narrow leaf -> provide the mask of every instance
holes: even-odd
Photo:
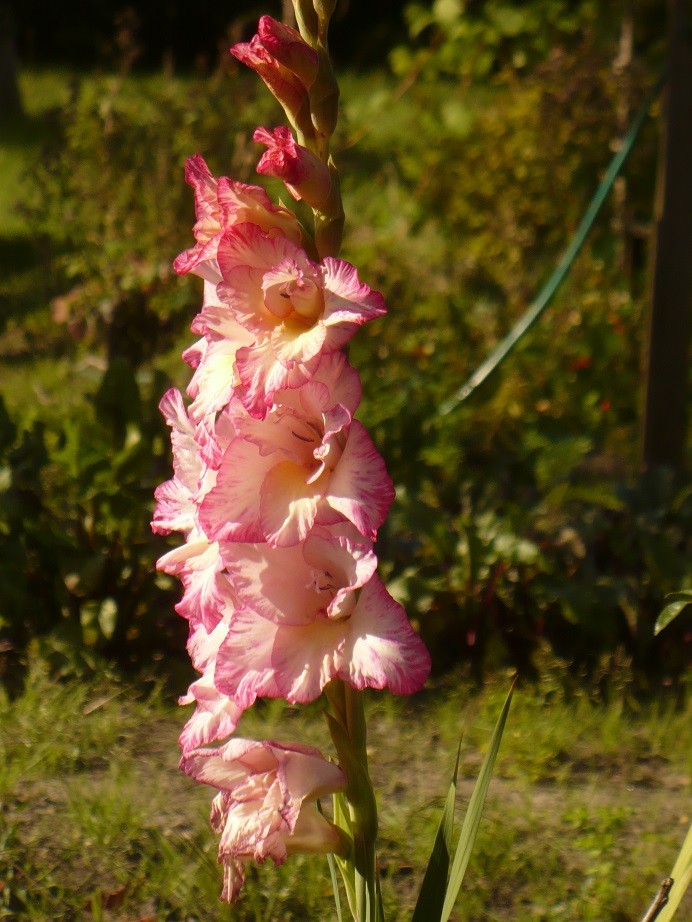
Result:
[[[412,918],[412,922],[437,922],[441,915],[449,870],[452,848],[453,825],[461,744],[460,740],[452,778],[431,853]]]
[[[673,884],[669,893],[668,902],[656,918],[656,922],[670,922],[679,906],[692,880],[692,824],[691,824],[680,852],[670,875],[673,880]]]
[[[329,866],[331,881],[333,889],[337,918],[338,922],[343,922],[343,916],[342,916],[336,865],[334,857],[330,852],[327,856]]]
[[[683,609],[692,604],[692,590],[682,590],[682,591],[670,594],[666,596],[667,604],[660,613],[656,622],[654,630],[655,635],[661,632],[674,618],[678,616]]]
[[[349,908],[354,919],[357,918],[356,897],[356,876],[353,861],[333,855],[332,858],[341,875],[344,885]],[[343,793],[336,793],[333,797],[333,822],[352,836],[352,826],[346,801]]]
[[[451,913],[460,890],[478,830],[485,801],[511,702],[515,681],[509,693],[492,736],[489,748],[485,757],[470,800],[455,853],[440,922],[447,922]]]

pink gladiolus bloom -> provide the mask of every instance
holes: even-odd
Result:
[[[258,173],[275,177],[283,180],[292,196],[297,200],[303,199],[313,207],[318,207],[324,203],[329,195],[331,184],[331,178],[327,167],[318,156],[307,148],[296,143],[289,129],[285,127],[278,127],[271,132],[264,128],[255,129],[253,140],[266,145],[268,149],[262,156],[257,167]]]
[[[286,547],[303,541],[314,524],[332,524],[346,517],[365,537],[374,538],[394,498],[394,489],[383,462],[364,427],[351,417],[361,393],[357,376],[341,352],[324,356],[313,380],[299,389],[276,393],[276,404],[263,422],[250,417],[235,399],[228,408],[237,435],[227,448],[217,474],[216,486],[205,497],[199,510],[201,524],[210,539],[268,543]]]
[[[309,112],[308,89],[317,75],[319,63],[317,51],[309,46],[297,31],[267,16],[259,19],[258,32],[249,43],[239,43],[231,47],[230,51],[240,61],[256,71],[283,107],[292,122],[307,134],[312,131]]]
[[[179,741],[184,753],[228,736],[235,731],[243,709],[215,687],[214,678],[217,652],[227,633],[234,609],[230,605],[223,617],[211,630],[200,621],[192,623],[187,647],[194,667],[203,675],[190,685],[187,694],[178,700],[181,705],[196,703],[196,710],[187,722],[180,736]]]
[[[217,654],[215,685],[243,709],[251,706],[257,696],[280,696],[293,703],[305,703],[317,699],[328,681],[339,678],[357,688],[387,688],[398,694],[410,694],[422,688],[431,666],[427,650],[408,622],[404,609],[388,593],[375,571],[376,561],[371,545],[347,522],[327,528],[315,527],[302,544],[287,548],[229,543],[221,543],[222,556],[240,603]]]
[[[218,298],[216,287],[205,279],[202,310],[193,321],[192,331],[205,337],[185,351],[183,357],[195,370],[186,392],[193,400],[189,410],[190,417],[194,420],[213,420],[217,412],[229,402],[234,388],[240,384],[236,361],[238,349],[254,344],[255,337],[236,322]]]
[[[355,267],[344,261],[327,257],[321,264],[312,263],[303,250],[284,237],[271,237],[253,224],[242,224],[229,229],[222,236],[218,249],[219,266],[223,280],[217,287],[218,298],[227,306],[228,315],[257,338],[254,345],[241,347],[236,354],[236,365],[242,384],[241,398],[250,414],[264,418],[277,390],[299,386],[311,377],[320,356],[341,349],[350,339],[360,325],[385,313],[386,306],[381,295],[360,282]]]
[[[196,245],[180,254],[173,263],[175,271],[180,275],[192,272],[216,284],[220,278],[216,261],[216,253],[221,232],[235,224],[249,222],[254,223],[267,233],[285,236],[297,243],[301,240],[300,226],[295,215],[283,207],[273,205],[267,194],[261,187],[249,185],[223,177],[215,179],[201,155],[197,154],[187,160],[185,171],[186,182],[193,187],[197,222],[193,229]]]
[[[156,503],[151,529],[158,534],[168,534],[172,531],[180,531],[187,537],[198,530],[197,512],[199,500],[213,485],[216,473],[208,471],[201,457],[200,446],[197,440],[198,429],[189,416],[180,393],[174,389],[169,389],[160,401],[159,408],[171,429],[174,475],[172,479],[160,485],[155,491]]]
[[[212,804],[211,824],[220,837],[219,859],[224,865],[224,884],[222,899],[232,902],[236,900],[244,880],[244,865],[249,860],[262,862],[269,857],[278,865],[290,854],[298,852],[320,853],[343,852],[344,842],[342,833],[318,812],[315,801],[319,798],[345,789],[345,777],[338,767],[326,761],[317,749],[301,745],[233,739],[218,749],[198,749],[183,755],[180,767],[195,780],[211,785],[220,791]]]
[[[186,543],[162,556],[157,563],[158,569],[180,578],[184,587],[184,596],[175,609],[184,617],[190,619],[201,618],[210,631],[218,621],[229,586],[227,576],[223,573],[217,542],[209,540],[198,518],[199,507],[203,498],[215,483],[216,473],[209,460],[220,461],[229,439],[223,438],[223,427],[218,435],[214,436],[202,425],[195,425],[189,416],[179,392],[171,388],[160,401],[160,408],[171,429],[174,476],[155,490],[156,501],[152,530],[160,534],[168,534],[172,531],[182,532],[186,538]]]

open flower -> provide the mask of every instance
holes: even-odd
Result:
[[[240,396],[249,413],[260,418],[265,415],[278,389],[297,386],[310,378],[320,357],[342,348],[351,338],[360,325],[385,313],[386,306],[381,295],[359,281],[356,269],[345,261],[327,258],[320,264],[313,263],[303,250],[284,237],[272,237],[253,224],[243,224],[227,229],[219,242],[218,259],[222,280],[217,289],[219,299],[224,303],[231,318],[255,336],[255,344],[239,348],[236,354],[236,365],[242,385]]]
[[[180,767],[195,780],[211,785],[220,791],[212,804],[211,824],[220,837],[219,860],[225,865],[223,899],[232,902],[237,898],[245,878],[244,865],[248,860],[263,861],[270,856],[277,865],[283,863],[289,854],[299,852],[320,853],[345,852],[345,835],[317,811],[316,799],[345,789],[346,781],[341,769],[324,759],[319,751],[311,747],[273,742],[258,742],[242,739],[233,739],[219,749],[195,749],[183,755]]]
[[[280,696],[293,703],[305,703],[316,699],[330,680],[339,678],[356,688],[388,688],[397,694],[410,694],[421,688],[430,670],[430,660],[426,648],[410,626],[404,610],[389,594],[375,572],[376,561],[371,544],[347,522],[327,528],[315,527],[302,544],[289,548],[229,543],[221,543],[221,554],[238,599],[238,608],[217,654],[215,685],[241,707],[250,707],[257,696]]]
[[[252,222],[267,233],[283,235],[297,243],[301,238],[300,226],[294,214],[283,207],[273,205],[266,192],[259,186],[249,185],[223,177],[218,179],[213,176],[201,155],[197,154],[187,160],[185,171],[185,179],[194,189],[195,210],[197,221],[193,229],[196,242],[195,246],[181,253],[173,263],[174,270],[180,275],[192,272],[216,284],[220,278],[216,261],[216,255],[220,236],[225,229],[239,223]]]
[[[395,495],[383,461],[364,427],[351,417],[361,393],[356,372],[349,366],[342,352],[323,357],[313,380],[297,389],[277,393],[275,405],[263,422],[247,415],[238,400],[233,400],[226,411],[231,417],[236,434],[226,450],[218,470],[215,487],[204,497],[199,513],[203,528],[210,539],[268,543],[287,547],[303,540],[314,524],[329,524],[348,518],[363,536],[374,538]]]
[[[282,126],[270,131],[264,128],[256,128],[252,140],[267,145],[267,150],[262,156],[257,167],[258,173],[275,177],[283,180],[292,196],[297,200],[303,199],[314,208],[322,206],[330,194],[331,180],[329,169],[318,156],[304,146],[297,144],[289,129]]]
[[[299,32],[266,15],[260,18],[257,33],[249,43],[237,43],[229,50],[240,61],[255,70],[281,104],[292,123],[306,135],[312,134],[308,89],[318,74],[319,60],[317,51],[305,42]]]

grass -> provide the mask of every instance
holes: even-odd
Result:
[[[158,690],[146,697],[115,680],[55,683],[39,660],[32,665],[24,693],[14,701],[0,699],[0,919],[33,920],[254,920],[335,919],[325,860],[294,857],[282,867],[251,868],[242,901],[231,910],[219,903],[220,875],[215,859],[216,841],[207,824],[210,792],[177,772],[177,736],[184,716]],[[632,714],[619,702],[598,708],[580,694],[568,701],[557,694],[558,676],[553,669],[540,686],[518,689],[465,887],[454,920],[592,920],[620,922],[639,919],[663,877],[669,872],[689,821],[691,709],[676,711],[657,706]],[[508,683],[500,677],[475,694],[463,682],[441,685],[408,702],[377,694],[369,700],[370,762],[381,810],[380,859],[390,922],[403,922],[410,914],[434,831],[460,728],[464,726],[459,809],[467,801]],[[248,736],[301,740],[331,751],[318,705],[299,711],[271,701],[247,714],[239,731]],[[688,895],[679,919],[692,908]]]

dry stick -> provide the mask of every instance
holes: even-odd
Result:
[[[674,882],[672,878],[668,877],[662,881],[658,892],[654,900],[641,921],[642,922],[653,922],[668,902],[668,895],[672,887]]]

